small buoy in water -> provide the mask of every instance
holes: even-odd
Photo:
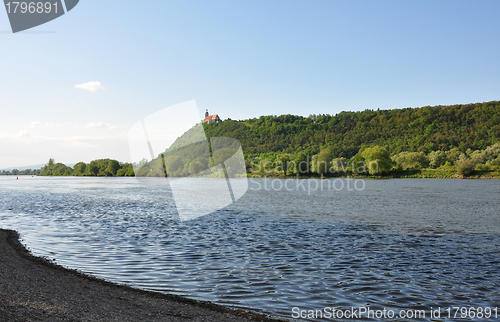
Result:
[[[18,178],[17,176],[16,180],[20,179]]]

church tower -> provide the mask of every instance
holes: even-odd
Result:
[[[205,113],[205,118],[209,116],[208,108]]]

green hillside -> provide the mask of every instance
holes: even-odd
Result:
[[[293,154],[303,151],[307,155],[317,154],[323,149],[329,149],[335,157],[352,158],[363,146],[378,145],[385,146],[392,155],[405,151],[429,153],[438,150],[446,151],[456,148],[465,153],[467,149],[480,150],[500,141],[500,101],[462,105],[440,106],[386,110],[367,110],[360,112],[342,112],[336,115],[311,115],[307,117],[291,115],[267,116],[241,121],[228,120],[222,123],[205,125],[207,136],[228,136],[240,140],[245,155],[256,155],[272,152],[281,152]]]
[[[268,176],[298,174],[308,176],[320,175],[329,176],[362,175],[382,175],[396,177],[500,177],[500,101],[493,101],[484,103],[387,110],[367,110],[360,112],[342,112],[336,115],[311,115],[307,117],[291,115],[267,116],[241,121],[228,120],[217,124],[204,124],[207,137],[231,137],[240,141],[245,155],[247,170],[251,175]],[[305,165],[305,169],[298,169],[299,164]]]
[[[500,101],[473,104],[385,110],[354,112],[342,112],[336,115],[311,115],[307,117],[291,115],[267,116],[241,121],[227,120],[222,123],[202,124],[208,138],[224,137],[237,139],[241,143],[245,157],[245,165],[250,176],[285,176],[289,175],[318,176],[379,175],[397,177],[433,177],[446,178],[459,176],[491,178],[500,178]],[[208,148],[202,129],[198,124],[178,138],[170,148],[151,161],[145,160],[135,166],[137,176],[164,176],[168,170],[169,176],[192,176],[208,170],[215,164],[227,159],[239,149],[236,141],[217,139]],[[108,159],[95,160],[87,164],[80,162],[72,168],[54,162],[51,158],[48,165],[34,174],[49,175],[108,176],[134,176],[133,165]],[[17,174],[16,170],[0,174]],[[209,151],[218,151],[215,156]]]

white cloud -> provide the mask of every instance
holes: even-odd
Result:
[[[30,128],[34,128],[39,127],[43,124],[40,122],[32,122],[30,126]]]
[[[84,83],[76,85],[74,86],[76,87],[74,88],[87,90],[91,92],[95,92],[99,89],[105,89],[100,82],[96,81],[92,81],[90,82]]]
[[[75,141],[71,143],[71,146],[75,147],[79,147],[90,148],[98,147],[99,146],[95,144],[91,144],[87,142]]]
[[[85,128],[89,129],[94,128],[105,128],[114,129],[117,127],[108,123],[100,122],[94,123],[96,122],[91,122],[91,123],[85,126]]]

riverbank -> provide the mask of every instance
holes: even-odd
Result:
[[[255,313],[223,307],[209,302],[196,301],[179,296],[144,291],[118,285],[89,276],[73,270],[68,270],[45,259],[33,256],[19,241],[19,234],[14,231],[0,229],[0,321],[7,321],[229,321],[277,321]]]
[[[388,173],[381,175],[374,175],[354,173],[349,171],[341,171],[331,174],[323,175],[323,177],[315,173],[291,174],[284,175],[283,173],[269,172],[264,173],[262,172],[249,172],[247,176],[250,178],[280,178],[285,179],[296,178],[300,179],[339,178],[348,178],[370,179],[368,178],[377,179],[404,178],[424,178],[447,179],[500,179],[500,172],[496,171],[474,171],[469,175],[465,176],[452,170],[432,169],[421,169],[417,170],[411,170],[391,171]]]

